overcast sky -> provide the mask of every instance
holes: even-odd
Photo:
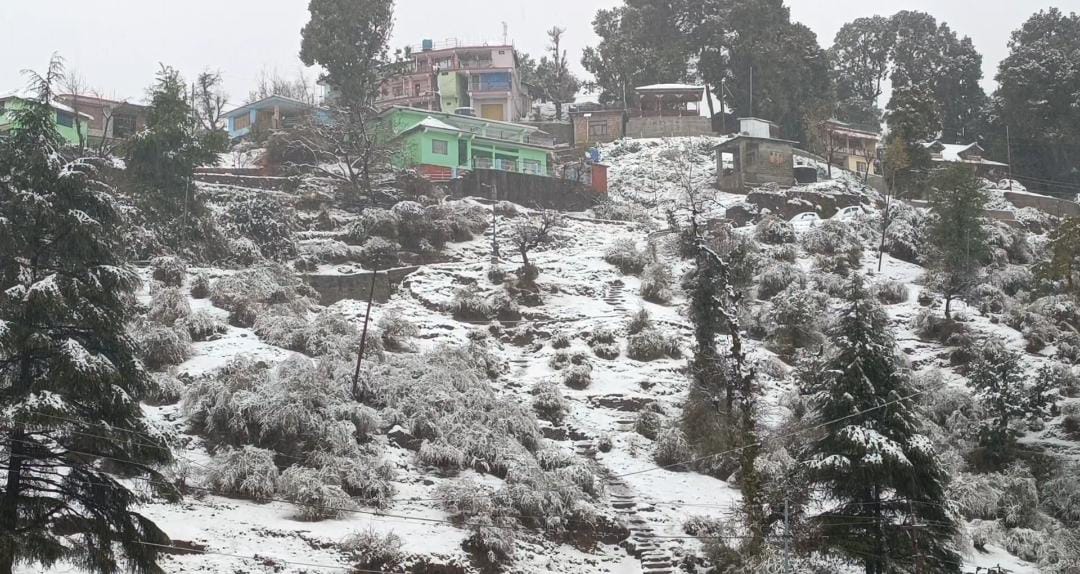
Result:
[[[92,86],[106,95],[141,101],[160,61],[178,67],[189,77],[206,67],[221,70],[234,105],[241,103],[262,69],[275,69],[283,75],[295,75],[301,66],[298,56],[301,28],[307,20],[307,0],[28,0],[0,0],[0,93],[25,85],[19,71],[26,68],[44,69],[52,52],[58,52]],[[541,53],[546,43],[545,30],[555,25],[565,27],[570,59],[581,74],[580,49],[595,42],[590,23],[596,10],[620,4],[619,0],[544,0],[538,3],[519,0],[469,0],[465,2],[436,2],[432,0],[398,0],[394,46],[419,44],[422,38],[501,42],[505,21],[509,39],[519,48],[535,55]],[[985,87],[992,90],[996,65],[1007,53],[1008,34],[1039,9],[1056,6],[1067,12],[1080,10],[1080,0],[897,0],[890,2],[867,2],[863,0],[788,0],[793,19],[809,25],[826,48],[843,22],[876,13],[888,14],[904,9],[927,11],[973,40],[984,57]]]

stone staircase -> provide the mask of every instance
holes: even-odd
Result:
[[[603,298],[603,301],[616,310],[620,312],[630,312],[631,310],[628,306],[624,292],[625,285],[622,280],[616,279],[607,285]]]

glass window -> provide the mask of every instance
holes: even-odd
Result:
[[[59,110],[57,112],[57,124],[64,127],[69,127],[69,128],[74,126],[74,114],[65,111]]]
[[[588,128],[589,138],[606,136],[608,133],[608,124],[605,122],[594,122],[589,124]]]
[[[235,130],[239,130],[244,129],[250,127],[250,115],[245,113],[245,114],[236,117],[235,122]]]
[[[446,140],[442,140],[434,139],[432,142],[432,153],[438,155],[448,155],[448,143]]]
[[[540,161],[536,160],[527,160],[523,160],[523,170],[525,173],[536,174],[540,174],[541,170],[541,165]]]
[[[112,120],[112,124],[113,137],[118,138],[125,138],[135,134],[136,128],[136,120],[135,116],[126,114],[116,114]],[[248,116],[241,116],[247,119]],[[239,121],[236,123],[239,125]]]

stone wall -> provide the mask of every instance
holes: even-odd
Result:
[[[858,194],[842,193],[827,194],[816,192],[790,190],[775,192],[756,190],[747,194],[745,202],[727,208],[726,218],[732,221],[737,227],[760,220],[762,213],[766,210],[786,221],[800,213],[815,212],[823,219],[831,219],[841,208],[868,203],[867,197]]]
[[[572,123],[568,121],[523,121],[518,122],[518,123],[535,127],[550,135],[554,138],[556,144],[573,144],[574,138],[574,128]]]
[[[1075,202],[1048,196],[1035,195],[1027,193],[1021,193],[1005,191],[1004,194],[1005,198],[1018,208],[1033,207],[1051,215],[1062,217],[1075,217],[1080,216],[1080,205]]]
[[[195,181],[212,184],[227,185],[272,191],[294,191],[298,189],[300,184],[300,179],[293,177],[282,177],[251,175],[238,175],[226,173],[204,173],[196,173],[194,177]]]
[[[585,185],[571,180],[528,174],[498,170],[477,169],[458,179],[453,180],[448,184],[453,198],[478,197],[490,199],[492,195],[491,188],[493,184],[497,189],[497,199],[508,201],[530,208],[554,209],[565,211],[582,211],[593,206],[602,196]]]
[[[626,136],[633,138],[648,138],[709,135],[713,133],[711,120],[705,117],[691,116],[672,116],[670,117],[631,117],[627,123]]]
[[[372,288],[372,279],[375,281],[373,299],[377,302],[386,302],[398,288],[405,277],[417,270],[419,266],[410,266],[383,271],[378,273],[368,272],[349,274],[325,274],[311,273],[301,275],[305,282],[319,293],[321,305],[330,305],[339,301],[348,299],[366,301]]]

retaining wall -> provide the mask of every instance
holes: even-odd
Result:
[[[648,138],[709,135],[713,133],[711,120],[705,117],[685,116],[671,116],[669,117],[631,117],[627,123],[625,136],[633,138]]]
[[[302,275],[303,280],[320,295],[320,304],[328,305],[347,299],[367,301],[372,288],[372,279],[374,283],[373,299],[378,302],[386,302],[398,288],[405,277],[419,269],[418,265],[377,272],[365,272],[350,274],[323,274],[311,273]]]
[[[450,181],[449,186],[452,196],[456,198],[475,197],[490,199],[492,195],[491,186],[495,186],[497,190],[497,199],[508,201],[530,208],[553,209],[567,211],[583,211],[593,206],[603,195],[580,183],[571,180],[498,170],[477,169],[460,178]]]

